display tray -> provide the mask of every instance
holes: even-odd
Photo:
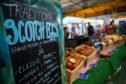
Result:
[[[97,50],[96,49],[86,45],[83,44],[78,46],[74,49],[80,54],[82,54],[80,56],[84,58],[86,58],[87,62],[87,64],[91,61],[96,58],[97,52]]]
[[[104,38],[102,40],[103,50],[106,50],[116,48],[119,46],[124,44],[125,42],[123,37],[115,34],[116,35],[108,35]]]
[[[73,81],[77,79],[81,71],[84,67],[84,61],[85,59],[77,54],[68,53],[70,54],[66,56],[66,64],[67,70],[66,68],[67,82],[68,84],[72,84]],[[71,64],[71,62],[72,62],[72,63]]]
[[[119,44],[114,42],[110,43],[106,43],[102,42],[103,50],[103,51],[106,50],[116,48],[118,45]]]

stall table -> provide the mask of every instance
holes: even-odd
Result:
[[[113,82],[113,84],[122,84],[122,82],[126,76],[126,65],[125,67],[126,63],[126,44],[123,45],[118,47],[116,51],[112,54],[110,58],[106,58],[101,60],[98,62],[96,67],[94,67],[85,73],[89,75],[88,79],[83,79],[79,78],[72,83],[75,84],[107,84],[109,82]]]

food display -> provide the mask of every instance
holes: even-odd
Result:
[[[88,46],[84,45],[79,45],[81,46],[76,47],[76,51],[80,54],[81,54],[87,57],[91,55],[94,51],[94,49]]]
[[[119,41],[118,46],[123,45],[125,42],[125,36],[119,36]]]
[[[119,35],[112,35],[112,37],[116,42],[122,40],[123,40],[123,36]]]
[[[67,80],[68,84],[70,84],[75,80],[77,79],[80,73],[80,72],[84,67],[83,68],[84,64],[84,60],[86,60],[82,57],[79,57],[81,56],[74,51],[76,50],[73,50],[67,53],[65,58],[66,62],[66,73],[68,81]],[[72,54],[72,52],[73,52],[73,53]],[[76,54],[75,55],[75,53],[76,53]]]
[[[124,42],[124,41],[122,36],[114,34],[115,35],[108,35],[102,39],[103,50],[112,49],[117,47],[125,43]]]
[[[73,54],[78,54],[76,50],[74,49],[70,50],[72,51],[68,51]]]
[[[109,43],[110,38],[106,37],[102,39],[102,42],[107,43]]]
[[[76,54],[71,53],[67,53],[65,60],[66,58],[66,65],[67,69],[71,70],[71,71],[75,69],[78,65],[80,65],[81,62],[85,60],[81,57],[80,57]]]
[[[115,39],[112,37],[104,37],[102,40],[102,42],[107,43],[111,43],[115,42]]]
[[[112,40],[112,42],[116,42],[120,40],[123,40],[123,37],[119,35],[115,35],[117,34],[113,35],[108,35],[102,39],[102,42],[106,43],[110,43]]]
[[[86,65],[88,65],[92,60],[96,58],[97,50],[96,49],[86,45],[83,44],[78,46],[74,49],[80,54],[82,55],[79,55],[87,60]]]
[[[102,39],[103,50],[106,50],[115,48],[115,44],[116,40],[114,39],[112,35],[108,35]]]
[[[94,48],[90,46],[82,44],[83,45],[80,45],[76,47],[73,49],[74,48],[67,49],[65,60],[66,60],[66,73],[68,80],[68,84],[72,84],[73,81],[77,79],[80,73],[85,66],[86,64],[86,66],[90,65],[95,58],[96,58],[97,54],[97,50]],[[111,50],[117,47],[121,44],[120,42],[124,43],[125,42],[123,37],[118,35],[108,35],[103,38],[101,43],[103,44],[102,47],[103,51],[102,49],[102,52],[99,53],[99,56],[104,57],[110,57],[111,53],[110,50]],[[109,53],[108,51],[109,49]]]
[[[117,35],[113,35],[112,37],[115,41],[116,42],[120,40],[120,36]]]

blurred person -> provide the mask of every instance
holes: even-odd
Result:
[[[78,28],[79,29],[76,25],[72,25],[71,34],[72,39],[73,38],[77,36],[78,36],[78,30],[79,32]]]
[[[115,23],[114,25],[114,20],[112,20],[109,25],[109,34],[115,34],[117,32],[116,27]]]
[[[66,27],[64,27],[64,37],[67,39],[69,35],[68,28]]]
[[[97,25],[97,26],[96,34],[99,38],[101,34],[102,26],[101,25]]]
[[[68,38],[69,34],[68,29],[67,27],[64,27],[64,39],[65,47],[68,47]]]
[[[109,25],[107,24],[105,24],[103,28],[103,32],[106,34],[108,34]]]
[[[88,27],[87,27],[89,39],[89,41],[91,41],[95,40],[95,31],[93,26],[88,22]]]
[[[106,36],[106,34],[102,29],[100,37],[101,39]]]

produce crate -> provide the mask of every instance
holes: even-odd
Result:
[[[82,59],[82,60],[78,66],[73,70],[71,70],[67,68],[66,70],[67,80],[67,84],[72,84],[72,82],[76,80],[78,78],[81,71],[84,67],[84,58],[79,56],[78,57]]]
[[[82,54],[80,56],[84,58],[86,58],[87,62],[87,64],[91,61],[96,58],[97,54],[97,50],[96,49],[86,45],[83,44],[78,46],[74,49],[80,54]],[[88,49],[87,50],[86,49],[87,53],[83,52],[85,53],[81,53],[78,51],[82,50],[82,52],[85,51],[84,48]]]

